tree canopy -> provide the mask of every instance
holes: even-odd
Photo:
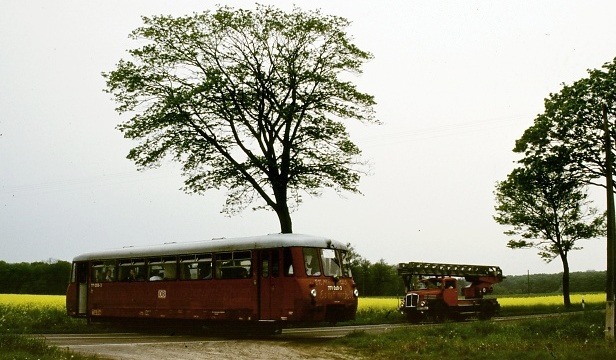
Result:
[[[220,7],[216,10],[177,18],[166,16],[143,17],[144,24],[129,35],[143,46],[128,51],[133,60],[121,60],[114,71],[103,74],[107,81],[107,92],[114,96],[119,113],[129,112],[133,117],[118,126],[126,138],[139,140],[127,156],[142,168],[157,166],[167,157],[182,164],[186,192],[201,193],[211,189],[227,189],[227,199],[222,211],[231,215],[253,203],[256,208],[272,208],[278,215],[282,232],[293,232],[290,211],[301,202],[302,195],[319,195],[324,187],[339,191],[359,192],[358,183],[365,170],[358,147],[350,140],[344,121],[348,119],[377,124],[373,114],[374,97],[359,91],[349,79],[349,75],[361,73],[361,65],[373,56],[354,45],[345,30],[350,23],[344,18],[323,15],[318,11],[302,11],[296,8],[288,14],[269,6],[257,6],[255,11]]]
[[[569,251],[576,249],[575,244],[576,240],[592,238],[602,234],[603,215],[597,215],[597,209],[590,206],[584,187],[562,170],[562,160],[549,158],[548,161],[528,167],[520,167],[513,170],[504,181],[498,183],[495,193],[497,202],[495,220],[500,224],[514,227],[505,233],[511,236],[520,236],[518,240],[510,240],[507,245],[512,248],[535,247],[539,249],[539,255],[548,262],[559,256],[566,256]]]
[[[577,81],[570,85],[564,85],[560,92],[551,94],[544,101],[545,111],[536,117],[533,125],[526,130],[521,138],[516,141],[514,151],[523,154],[522,164],[532,162],[536,159],[554,156],[566,156],[568,160],[567,169],[571,176],[578,178],[581,182],[605,187],[605,183],[596,180],[605,178],[605,158],[603,128],[602,107],[606,106],[609,123],[613,124],[616,119],[616,58],[610,63],[605,63],[601,69],[588,70],[588,76]],[[616,140],[616,130],[612,125],[611,134],[612,138]],[[616,142],[612,141],[613,146],[612,153],[615,149]]]

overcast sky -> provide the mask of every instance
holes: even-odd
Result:
[[[504,180],[515,164],[514,142],[543,110],[543,98],[585,75],[588,68],[597,68],[616,57],[616,1],[365,1],[296,1],[297,6],[344,17],[353,22],[348,30],[359,47],[375,54],[355,81],[360,90],[376,96],[376,113],[383,125],[350,125],[351,135],[371,164],[371,175],[361,179],[361,195],[326,193],[320,198],[308,198],[293,215],[294,232],[328,236],[352,244],[361,255],[373,262],[383,259],[389,263],[420,261],[500,265],[506,274],[553,273],[563,269],[558,260],[546,265],[533,250],[513,250],[506,248],[505,228],[493,222],[495,182]],[[125,157],[133,144],[114,127],[125,118],[117,114],[111,97],[103,92],[105,84],[100,72],[110,71],[121,58],[129,59],[126,50],[134,46],[126,35],[141,24],[141,15],[183,15],[215,8],[215,3],[254,7],[251,1],[20,1],[0,0],[0,227],[0,260],[15,262],[54,259],[69,260],[80,253],[117,247],[265,234],[280,231],[274,212],[248,210],[230,219],[220,214],[225,192],[214,192],[201,196],[183,194],[179,166],[170,162],[157,169],[141,172]],[[572,271],[605,270],[605,239],[582,242],[584,249],[569,254]],[[290,10],[290,1],[262,1]],[[604,209],[604,196],[598,191],[596,206]]]

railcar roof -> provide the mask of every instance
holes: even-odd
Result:
[[[295,246],[342,249],[346,250],[347,246],[341,242],[323,237],[299,234],[272,234],[268,235],[236,238],[224,238],[182,243],[168,243],[160,245],[133,247],[87,253],[75,257],[73,261],[103,260],[108,259],[135,258],[157,256],[206,253],[209,252],[217,252],[285,247],[291,247]]]

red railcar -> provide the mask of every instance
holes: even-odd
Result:
[[[293,234],[270,235],[231,239],[219,239],[189,243],[175,243],[141,248],[131,247],[117,250],[84,254],[74,258],[71,280],[67,290],[66,302],[68,315],[87,318],[91,321],[112,321],[129,323],[136,319],[162,319],[189,323],[211,321],[269,323],[279,327],[295,322],[345,321],[354,319],[357,307],[358,292],[350,271],[347,248],[343,243],[321,237]]]

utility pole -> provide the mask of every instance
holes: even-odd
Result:
[[[607,118],[607,108],[605,104],[602,107],[604,128],[606,159],[606,171],[607,203],[607,244],[606,299],[606,315],[605,336],[607,340],[615,341],[615,333],[614,329],[615,323],[615,315],[614,306],[615,296],[614,279],[615,259],[614,252],[615,230],[616,226],[615,221],[614,196],[613,191],[612,164],[612,155],[611,136]]]

